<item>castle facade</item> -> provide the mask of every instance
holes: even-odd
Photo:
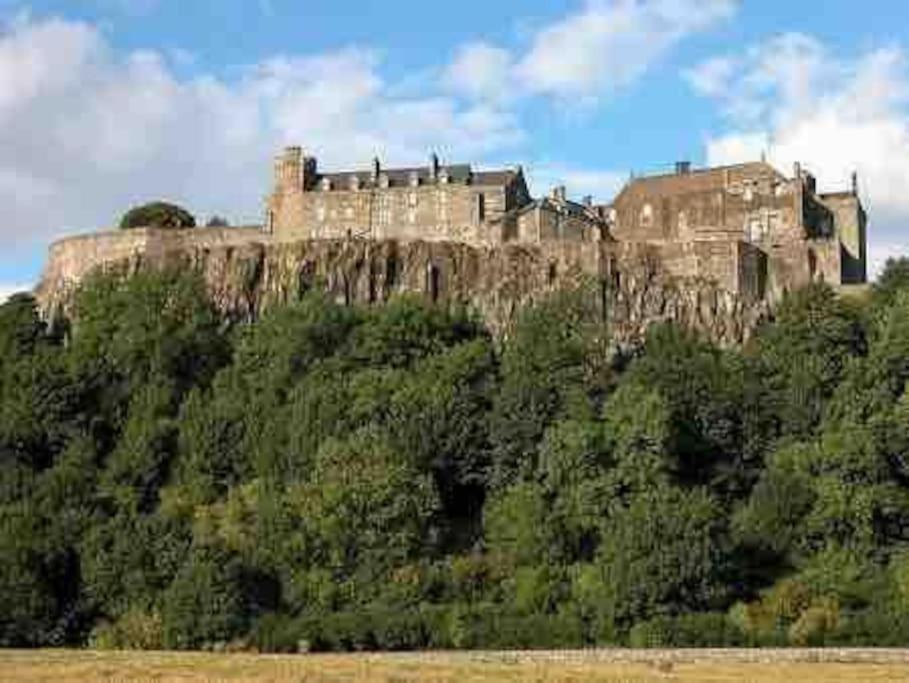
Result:
[[[378,302],[395,292],[421,293],[434,300],[471,302],[498,326],[529,300],[582,276],[600,282],[611,314],[644,327],[652,320],[672,319],[708,329],[714,338],[740,342],[767,308],[789,291],[818,280],[840,287],[866,282],[866,218],[854,175],[851,186],[843,192],[819,193],[813,176],[797,164],[789,177],[763,161],[699,170],[680,162],[674,172],[631,179],[610,203],[573,202],[561,186],[541,198],[532,198],[521,167],[479,171],[466,164],[446,165],[433,155],[425,167],[385,168],[376,159],[368,169],[326,173],[297,146],[278,154],[263,225],[172,230],[153,227],[104,231],[64,238],[53,244],[36,294],[46,315],[65,308],[78,284],[94,270],[126,267],[128,271],[170,262],[187,263],[203,272],[216,302],[240,315],[252,315],[267,300],[289,300],[315,278],[342,301]]]
[[[860,200],[855,175],[847,192],[818,193],[815,178],[798,164],[789,178],[764,161],[717,168],[693,169],[688,163],[678,163],[673,173],[631,179],[610,204],[596,204],[589,198],[577,203],[568,198],[564,187],[557,187],[545,198],[532,198],[521,167],[477,172],[468,164],[443,165],[434,154],[426,167],[384,168],[377,158],[368,170],[322,173],[315,158],[305,155],[300,147],[289,147],[275,159],[274,188],[266,201],[265,233],[277,241],[354,238],[456,242],[479,246],[562,242],[597,243],[610,257],[611,270],[620,270],[621,259],[647,253],[660,260],[665,270],[673,276],[713,280],[734,291],[770,298],[813,281],[822,280],[835,286],[866,281],[866,215]]]

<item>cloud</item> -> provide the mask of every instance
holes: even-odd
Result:
[[[5,303],[13,294],[31,291],[32,286],[23,284],[7,283],[0,282],[0,304]]]
[[[512,82],[512,57],[509,51],[483,42],[463,44],[459,49],[454,59],[444,72],[443,79],[447,86],[456,92],[478,99],[495,100],[504,98],[514,86]]]
[[[516,66],[517,77],[529,91],[560,96],[595,97],[626,85],[639,77],[671,48],[687,36],[706,29],[733,14],[737,6],[736,0],[588,0],[582,10],[540,30],[535,36],[529,51]]]
[[[714,100],[728,119],[727,130],[706,140],[708,163],[717,164],[757,159],[763,151],[781,170],[789,170],[795,161],[805,162],[816,176],[822,189],[843,189],[853,171],[859,172],[861,193],[869,213],[869,260],[873,270],[889,255],[909,252],[909,122],[909,81],[904,50],[898,46],[879,47],[847,60],[838,56],[817,39],[801,34],[784,34],[741,53],[712,60],[685,74],[696,91]]]
[[[156,51],[119,52],[108,43],[104,33],[92,24],[61,19],[34,20],[23,15],[0,31],[0,197],[4,210],[0,236],[10,248],[34,246],[60,234],[111,225],[125,208],[136,202],[162,197],[181,202],[202,216],[215,212],[238,221],[259,221],[260,204],[269,184],[270,157],[281,145],[300,142],[330,166],[364,164],[377,153],[397,163],[421,162],[431,149],[465,158],[481,158],[487,151],[507,149],[523,138],[513,113],[489,103],[466,102],[452,95],[395,94],[381,76],[381,62],[374,52],[353,47],[315,55],[280,55],[243,68],[232,82],[205,73],[181,79],[164,55]]]
[[[580,168],[556,164],[543,164],[531,170],[529,181],[532,192],[536,195],[545,195],[555,186],[565,186],[575,200],[589,194],[597,203],[607,201],[614,196],[628,180],[628,173]]]

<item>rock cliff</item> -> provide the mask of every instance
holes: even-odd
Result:
[[[274,242],[261,232],[241,229],[170,232],[149,230],[98,234],[66,239],[54,245],[36,294],[44,316],[52,317],[68,311],[75,289],[88,273],[100,268],[126,273],[174,265],[194,269],[202,275],[216,305],[228,318],[251,319],[268,307],[297,299],[311,288],[321,288],[342,303],[379,303],[398,293],[418,294],[441,303],[465,304],[477,311],[496,335],[506,334],[521,308],[543,298],[556,289],[587,281],[619,344],[635,343],[650,324],[670,319],[697,329],[718,343],[728,345],[744,342],[767,313],[766,302],[748,299],[706,281],[672,277],[660,270],[659,259],[650,257],[645,247],[617,254],[612,243],[564,243],[479,247],[456,243],[347,240]]]

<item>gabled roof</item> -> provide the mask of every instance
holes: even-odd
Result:
[[[786,180],[785,176],[768,163],[761,161],[691,170],[683,173],[671,173],[633,178],[623,188],[615,200],[627,193],[637,193],[662,196],[723,189],[728,179],[736,180],[758,176],[771,176],[780,180]]]

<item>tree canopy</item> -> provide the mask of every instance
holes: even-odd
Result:
[[[189,211],[177,205],[163,201],[155,201],[131,208],[122,216],[119,228],[124,229],[144,228],[148,227],[168,229],[181,229],[194,228],[196,224],[196,219]]]
[[[0,644],[8,646],[92,645],[96,647],[185,648],[239,647],[273,651],[419,648],[830,644],[909,645],[909,280],[907,261],[893,261],[862,307],[819,284],[791,294],[745,348],[722,349],[673,324],[653,327],[642,347],[619,355],[586,291],[561,292],[525,310],[507,338],[497,343],[470,313],[404,297],[374,308],[342,306],[315,292],[244,324],[225,325],[196,274],[174,271],[93,277],[79,290],[66,334],[46,328],[30,295],[15,296],[0,307],[0,600]]]

